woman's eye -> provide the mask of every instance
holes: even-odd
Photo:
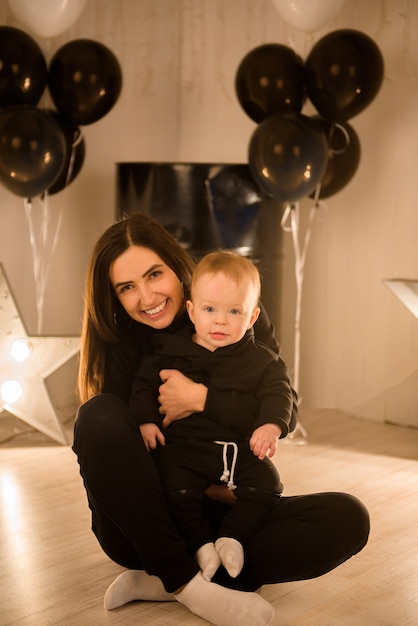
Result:
[[[163,273],[159,270],[156,270],[154,271],[149,274],[150,279],[155,278],[161,275]]]

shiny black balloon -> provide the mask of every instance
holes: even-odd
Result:
[[[116,102],[120,94],[122,86],[122,72],[118,61],[112,51],[101,43],[87,39],[77,39],[69,42],[60,48],[54,55],[49,66],[48,77],[48,85],[53,100],[58,110],[69,117],[78,125],[86,125],[96,122],[109,112]]]
[[[264,44],[250,51],[241,62],[236,73],[235,86],[237,96],[240,104],[249,117],[258,123],[270,115],[279,112],[300,112],[304,102],[304,65],[301,57],[296,54],[291,48],[281,44]]]
[[[213,213],[219,230],[221,247],[231,249],[237,249],[244,253],[250,251],[253,247],[256,236],[261,204],[261,194],[249,170],[241,165],[228,164],[221,167],[207,177],[206,188],[209,198],[210,205],[213,209]]]
[[[45,59],[39,46],[31,37],[21,30],[7,26],[0,26],[0,108],[5,108],[17,105],[36,105],[39,101],[47,82],[47,68]]]
[[[259,124],[251,138],[249,146],[249,164],[250,170],[255,180],[262,191],[269,196],[283,202],[291,202],[296,201],[310,194],[321,179],[325,171],[327,163],[328,146],[325,136],[312,119],[300,113],[278,114],[271,116]]]
[[[61,129],[66,142],[66,155],[65,162],[60,174],[53,184],[48,190],[49,195],[55,194],[67,187],[77,176],[81,172],[85,157],[85,141],[81,131],[70,119],[55,111],[49,111],[54,120],[57,122]]]
[[[26,198],[30,198],[45,192],[55,181],[63,168],[66,156],[66,143],[62,132],[56,121],[46,112],[31,106],[21,106],[6,109],[0,113],[0,182],[10,191],[15,194]]]
[[[320,182],[320,190],[318,198],[323,199],[333,195],[345,187],[352,178],[357,170],[360,160],[361,151],[359,138],[353,127],[347,122],[335,123],[329,120],[318,118],[314,118],[327,139],[328,147],[328,161],[326,170]],[[315,197],[313,192],[310,197]]]
[[[305,64],[305,81],[308,96],[320,115],[334,121],[344,121],[353,117],[365,109],[376,96],[381,86],[384,75],[384,63],[382,55],[378,47],[370,37],[359,31],[347,29],[330,32],[316,43],[309,54]]]

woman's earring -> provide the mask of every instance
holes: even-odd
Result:
[[[127,321],[127,322],[125,326],[121,326],[118,321],[117,313],[116,309],[113,313],[113,322],[115,326],[119,329],[119,331],[123,332],[129,329],[133,321],[133,320],[130,316],[126,315]],[[124,321],[123,318],[122,321]]]

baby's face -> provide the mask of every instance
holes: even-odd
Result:
[[[190,318],[195,326],[196,333],[194,337],[195,342],[211,351],[238,342],[249,328],[253,325],[259,314],[259,310],[255,303],[257,303],[257,294],[255,286],[249,283],[239,284],[221,272],[219,273],[202,275],[193,285],[192,300],[187,301],[187,307]]]

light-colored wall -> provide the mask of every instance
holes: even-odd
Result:
[[[304,408],[340,408],[371,419],[418,425],[418,322],[383,284],[382,279],[395,277],[418,278],[418,190],[415,165],[418,161],[418,120],[416,112],[418,89],[418,0],[347,0],[339,15],[311,37],[287,26],[269,0],[90,0],[79,22],[64,34],[47,42],[32,34],[49,58],[63,43],[83,36],[107,45],[117,55],[124,75],[122,93],[115,107],[101,120],[83,128],[87,152],[83,168],[77,179],[64,191],[50,197],[50,210],[62,213],[58,246],[52,258],[44,305],[43,334],[79,334],[82,308],[82,293],[86,264],[95,238],[115,217],[115,162],[123,161],[247,162],[247,144],[255,126],[240,107],[234,91],[235,72],[245,54],[262,43],[278,42],[289,46],[305,57],[314,43],[327,32],[341,28],[355,28],[373,37],[385,58],[385,78],[380,93],[365,111],[350,121],[360,138],[362,153],[359,169],[347,187],[326,201],[327,207],[318,211],[307,256],[302,306],[300,391]],[[33,261],[23,200],[0,187],[0,256],[29,332],[35,334],[37,326]],[[284,359],[293,364],[293,329],[295,308],[294,259],[291,238],[285,233],[282,286],[282,310],[278,324]],[[0,23],[23,28],[12,15],[5,0],[0,0]],[[304,199],[302,206],[302,229],[310,203]]]

